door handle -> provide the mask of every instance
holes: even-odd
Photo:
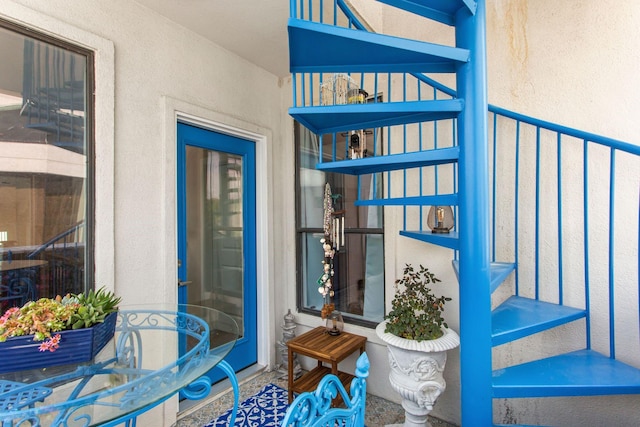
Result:
[[[192,281],[180,281],[179,279],[178,283],[178,287],[181,287],[186,286],[192,283]]]

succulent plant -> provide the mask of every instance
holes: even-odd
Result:
[[[67,325],[72,329],[86,328],[98,323],[102,323],[107,315],[117,310],[117,306],[121,299],[120,297],[116,297],[112,292],[106,291],[103,287],[96,291],[92,290],[87,293],[83,293],[65,297],[68,298],[69,304],[79,304],[76,310],[67,321]]]
[[[86,294],[68,295],[63,298],[59,296],[55,298],[42,298],[36,301],[30,301],[20,308],[14,307],[7,310],[0,318],[0,342],[4,342],[8,338],[26,335],[34,335],[34,341],[45,341],[40,347],[41,351],[55,351],[59,344],[60,336],[52,334],[63,330],[87,328],[104,321],[107,315],[117,310],[117,305],[122,299],[102,288],[97,291],[92,290]]]
[[[57,332],[67,328],[67,322],[75,311],[75,307],[70,306],[66,306],[55,300],[46,298],[43,298],[36,301],[29,301],[22,308],[14,307],[6,311],[0,319],[0,342],[4,342],[6,338],[27,335],[34,335],[34,340],[41,341],[51,336],[51,332]]]
[[[443,335],[442,327],[448,327],[442,316],[445,302],[452,299],[444,296],[436,297],[427,285],[440,282],[428,269],[421,265],[419,271],[415,271],[411,264],[406,264],[404,269],[403,276],[395,282],[396,293],[392,302],[392,309],[385,318],[387,322],[385,332],[390,333],[402,338],[419,341],[437,339]]]

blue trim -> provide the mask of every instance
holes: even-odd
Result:
[[[177,184],[178,190],[176,195],[177,215],[177,224],[178,230],[186,229],[186,192],[179,189],[185,188],[186,178],[186,145],[181,142],[181,124],[177,123],[177,132],[178,138],[176,163],[177,179]],[[178,265],[178,281],[186,281],[187,274],[186,255],[186,238],[181,238],[181,235],[178,231],[177,245]],[[186,288],[178,287],[178,300],[181,304],[185,304],[187,300]]]
[[[186,276],[187,269],[186,250],[186,198],[185,191],[181,190],[185,185],[185,151],[187,145],[209,150],[219,151],[242,156],[243,202],[243,266],[244,270],[243,309],[244,330],[240,331],[242,335],[237,341],[235,347],[227,358],[235,369],[239,370],[257,362],[257,296],[256,245],[256,179],[255,144],[251,141],[201,128],[183,123],[178,123],[178,204],[179,208],[178,217],[178,256],[182,261],[182,265],[179,269],[180,280],[189,280]],[[210,376],[214,383],[223,377],[219,372],[211,371]],[[183,303],[186,299],[186,289],[179,290],[179,302]]]

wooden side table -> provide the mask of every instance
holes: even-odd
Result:
[[[344,332],[337,336],[332,336],[326,333],[326,329],[320,326],[287,342],[288,350],[288,399],[290,404],[293,400],[294,392],[299,393],[315,390],[320,380],[329,373],[336,375],[349,393],[351,381],[354,377],[350,374],[338,371],[338,363],[345,359],[359,349],[361,354],[365,351],[366,337]],[[318,361],[317,367],[294,381],[293,368],[294,353],[312,358]],[[322,363],[330,364],[330,369]]]

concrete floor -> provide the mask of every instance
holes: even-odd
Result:
[[[208,399],[194,403],[181,403],[181,412],[175,427],[201,427],[220,415],[233,406],[232,401],[233,397],[227,380],[213,389]],[[404,421],[404,411],[400,405],[372,395],[367,395],[365,418],[365,424],[369,427],[380,427],[397,424],[401,425]],[[268,372],[254,369],[253,371],[238,374],[240,385],[240,402],[255,394],[265,385],[271,383],[287,389],[287,380],[278,378],[279,374],[277,371]],[[430,417],[431,427],[456,427],[455,425]]]

